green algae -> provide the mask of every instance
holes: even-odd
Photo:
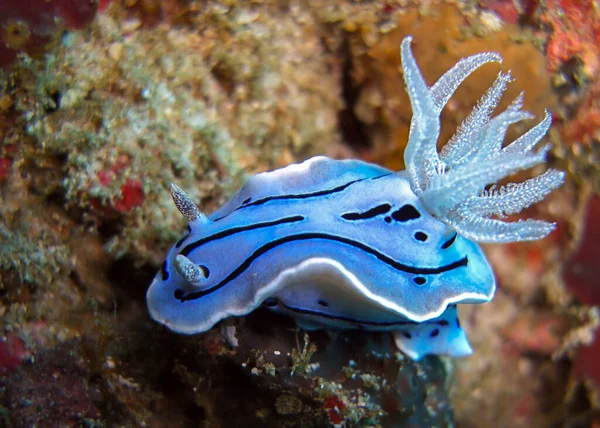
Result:
[[[17,273],[20,282],[29,284],[38,287],[44,287],[54,279],[68,264],[68,249],[61,245],[53,245],[45,240],[43,234],[39,240],[32,241],[24,230],[11,231],[4,224],[0,223],[0,240],[2,244],[0,248],[0,270],[4,272],[13,271]],[[2,282],[0,288],[6,288]]]

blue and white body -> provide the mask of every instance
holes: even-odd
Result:
[[[508,242],[544,238],[554,225],[534,219],[509,223],[501,219],[504,215],[517,212],[544,197],[563,182],[563,172],[552,170],[519,184],[510,184],[497,190],[486,190],[489,185],[519,170],[544,162],[546,150],[531,151],[551,126],[550,116],[505,148],[503,139],[509,125],[532,116],[522,110],[522,95],[503,112],[492,119],[491,115],[510,78],[502,73],[441,153],[436,150],[440,112],[454,91],[467,76],[483,64],[501,61],[499,56],[488,52],[464,59],[428,88],[410,51],[410,38],[404,39],[401,50],[404,75],[414,114],[405,156],[406,171],[394,172],[366,162],[318,157],[274,171],[256,175],[220,209],[207,218],[175,184],[171,189],[176,205],[189,222],[189,231],[171,250],[148,291],[147,300],[151,317],[174,331],[186,334],[203,333],[225,318],[245,315],[262,306],[295,317],[299,326],[308,329],[331,328],[393,331],[399,348],[414,360],[428,354],[460,356],[472,353],[457,317],[457,303],[483,303],[492,299],[496,287],[493,272],[477,242]]]

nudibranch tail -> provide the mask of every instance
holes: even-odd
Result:
[[[510,73],[500,73],[490,89],[485,93],[473,111],[463,122],[456,133],[438,155],[437,144],[440,128],[440,112],[457,87],[476,69],[486,63],[502,61],[500,56],[494,53],[480,54],[461,60],[447,72],[430,88],[423,78],[410,49],[411,37],[405,37],[401,46],[403,74],[413,110],[409,139],[404,158],[412,189],[432,214],[458,231],[463,237],[479,242],[508,242],[540,239],[552,231],[555,225],[544,221],[529,220],[510,223],[489,217],[516,213],[541,199],[564,182],[564,173],[553,170],[519,184],[510,184],[497,191],[487,191],[486,187],[516,172],[545,162],[548,146],[534,153],[535,146],[549,130],[553,118],[547,110],[542,121],[506,147],[502,146],[507,129],[511,124],[533,117],[530,113],[522,110],[523,92],[518,96],[505,111],[492,118],[492,114],[511,80]]]

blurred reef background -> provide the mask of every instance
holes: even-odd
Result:
[[[600,5],[596,0],[478,0],[450,1],[254,0],[2,0],[0,12],[0,426],[303,427],[490,426],[600,426],[600,340],[595,340],[600,299]],[[499,289],[493,303],[463,308],[462,320],[475,351],[472,357],[453,360],[431,356],[416,364],[396,351],[388,334],[323,332],[305,333],[296,329],[293,320],[259,312],[222,323],[206,334],[190,337],[175,335],[148,319],[144,293],[170,245],[181,235],[186,224],[172,202],[167,185],[176,181],[207,213],[217,208],[252,174],[322,154],[340,158],[357,157],[400,170],[412,111],[398,70],[400,40],[411,33],[416,59],[430,84],[463,56],[484,51],[499,51],[515,79],[504,99],[506,104],[525,88],[525,108],[539,116],[547,106],[556,118],[547,140],[553,147],[550,165],[568,170],[568,183],[526,214],[559,222],[556,232],[538,243],[484,246],[498,277]],[[442,142],[446,141],[492,81],[499,69],[488,65],[464,83],[442,114]],[[527,130],[519,123],[512,136]]]

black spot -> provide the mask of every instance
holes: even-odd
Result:
[[[270,307],[274,307],[278,305],[277,299],[273,298],[268,298],[262,303],[266,306]]]
[[[412,335],[411,334],[407,332],[403,332],[402,334],[405,338],[410,339],[412,338]]]
[[[165,260],[161,266],[161,277],[163,281],[166,281],[169,277],[169,273],[167,269],[167,261]]]
[[[187,228],[189,233],[191,233],[192,230],[190,225],[188,224]]]
[[[461,327],[460,322],[457,316],[456,320],[456,324],[457,328],[460,328]]]
[[[317,303],[322,306],[327,307],[330,305],[325,301],[321,300],[317,300],[319,301]]]
[[[457,236],[456,232],[454,235],[454,236],[444,243],[441,247],[442,249],[446,249],[448,248],[454,243]]]
[[[414,236],[418,241],[422,241],[423,242],[427,240],[428,238],[427,234],[423,233],[425,232],[416,232]]]
[[[180,299],[182,298],[184,294],[183,290],[179,289],[176,289],[174,292],[174,298],[179,300]]]
[[[199,265],[199,267],[202,271],[206,279],[207,278],[210,276],[210,271],[208,267],[204,265]]]
[[[245,199],[242,203],[242,204],[246,204],[250,202],[252,199],[250,196],[249,198]]]
[[[430,333],[430,337],[433,338],[438,336],[440,332],[439,329],[435,329]]]
[[[50,113],[57,111],[60,107],[62,96],[61,92],[56,91],[54,91],[48,94],[49,98],[48,102],[45,103],[43,107],[45,111],[45,112]],[[51,102],[49,101],[52,100]]]
[[[418,285],[422,285],[426,283],[426,278],[422,277],[416,277],[412,280]]]
[[[421,216],[418,210],[414,206],[407,204],[399,209],[392,213],[392,218],[397,221],[401,222],[405,222],[411,220],[419,218]]]
[[[383,219],[388,223],[390,223],[392,221],[391,217],[387,216]]]
[[[448,321],[444,320],[442,320],[438,322],[438,325],[443,326],[447,326],[449,325]]]
[[[189,234],[187,234],[181,238],[176,244],[175,247],[178,248],[182,245],[189,236]]]
[[[391,204],[382,204],[375,207],[365,212],[361,213],[357,213],[355,212],[343,214],[342,217],[347,220],[358,220],[369,219],[388,212],[391,208]]]

